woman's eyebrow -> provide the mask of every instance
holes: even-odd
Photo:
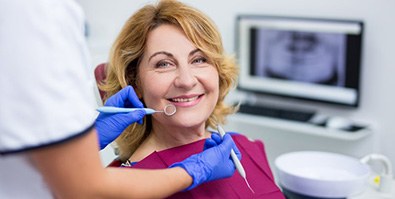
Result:
[[[149,61],[154,57],[160,54],[163,54],[169,57],[174,57],[173,54],[170,53],[165,51],[158,51],[160,52],[156,52],[149,57],[148,61]],[[202,52],[201,51],[200,49],[196,49],[192,50],[189,54],[189,56],[191,56],[196,53],[198,52]]]
[[[158,51],[160,52],[156,52],[149,57],[148,61],[150,61],[153,57],[157,56],[155,55],[163,54],[169,57],[174,57],[171,53],[164,51]]]
[[[196,49],[192,50],[189,54],[189,56],[193,56],[192,55],[198,52],[202,52],[201,51],[200,49]]]

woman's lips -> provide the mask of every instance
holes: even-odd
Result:
[[[174,105],[184,107],[193,106],[199,103],[203,94],[199,95],[180,96],[173,98],[169,99]]]

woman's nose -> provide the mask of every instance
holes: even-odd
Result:
[[[196,75],[191,67],[181,67],[178,69],[178,73],[174,83],[176,87],[178,87],[188,89],[192,88],[196,85],[198,81],[197,80]]]

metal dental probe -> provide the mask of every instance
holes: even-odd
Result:
[[[143,110],[147,113],[145,114],[152,114],[158,112],[164,112],[162,111],[157,111],[153,109],[147,108],[126,108],[116,107],[105,106],[97,108],[97,111],[103,113],[126,113],[139,110]]]
[[[248,182],[246,177],[246,173],[240,161],[235,153],[233,149],[232,149],[230,154],[233,161],[237,170],[242,177],[245,181],[248,187],[252,192],[253,193],[255,193],[251,187],[250,186]],[[217,124],[217,128],[219,133],[222,139],[225,134],[225,132],[224,130],[221,126]]]
[[[165,106],[163,111],[160,111],[149,108],[126,108],[120,107],[104,106],[97,108],[97,111],[101,113],[125,113],[132,112],[138,110],[144,110],[146,113],[148,115],[156,113],[163,113],[168,116],[171,116],[175,114],[176,112],[176,108],[173,104],[169,104]]]

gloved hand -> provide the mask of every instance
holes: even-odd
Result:
[[[229,134],[225,134],[222,140],[217,133],[217,135],[212,134],[212,138],[207,139],[205,144],[205,150],[198,154],[193,155],[181,162],[175,163],[170,166],[170,168],[178,166],[184,168],[187,172],[193,179],[192,185],[185,190],[190,190],[203,183],[232,176],[235,171],[235,167],[233,162],[230,157],[231,148],[232,150],[233,148],[238,157],[241,157],[238,149]],[[207,142],[211,142],[208,145]]]
[[[212,133],[211,135],[211,139],[206,139],[204,146],[204,150],[205,150],[212,147],[216,146],[222,142],[222,140],[221,136],[217,133]],[[240,152],[237,147],[234,149],[236,156],[237,156],[240,161],[242,157],[242,156]],[[236,133],[229,133],[231,135]]]
[[[100,113],[95,123],[96,128],[98,135],[100,147],[100,150],[105,148],[108,144],[115,140],[128,126],[135,122],[142,124],[142,119],[145,115],[145,111],[141,110],[125,113]],[[132,86],[127,86],[112,96],[106,101],[105,106],[123,107],[132,108],[142,108],[144,107],[142,103],[138,98]]]

